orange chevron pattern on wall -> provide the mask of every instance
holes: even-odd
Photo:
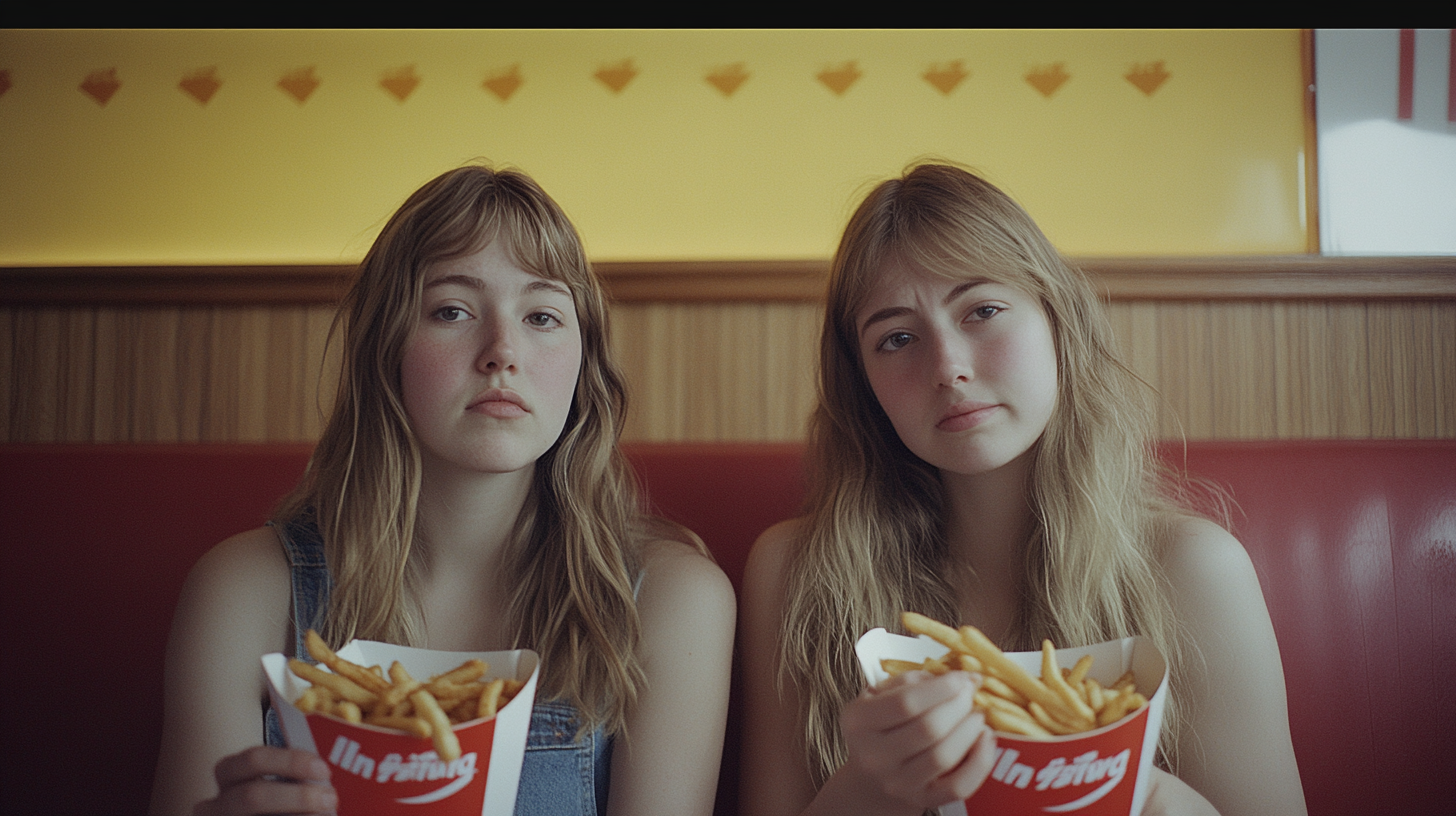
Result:
[[[517,166],[536,176],[565,205],[599,259],[827,258],[857,189],[918,159],[932,157],[973,165],[1018,197],[1063,250],[1076,254],[1192,254],[1294,252],[1306,247],[1302,173],[1303,94],[1298,31],[614,30],[0,30],[0,264],[337,262],[357,259],[402,197],[434,174],[474,159]]]

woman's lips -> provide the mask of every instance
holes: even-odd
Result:
[[[493,389],[480,395],[468,406],[467,410],[480,413],[497,418],[512,418],[525,416],[528,412],[521,397],[513,392],[499,389]]]
[[[968,402],[952,406],[937,424],[937,429],[947,432],[956,432],[965,430],[975,427],[991,417],[1000,406],[995,404],[972,403]]]

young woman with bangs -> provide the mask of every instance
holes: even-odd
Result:
[[[177,610],[167,656],[164,737],[151,810],[157,814],[326,813],[336,806],[325,763],[312,754],[284,748],[261,681],[259,656],[276,651],[302,656],[305,630],[316,628],[335,649],[357,637],[441,650],[480,651],[531,648],[542,656],[542,671],[517,801],[518,814],[705,814],[712,810],[725,721],[735,613],[733,590],[694,535],[643,515],[617,439],[627,410],[621,377],[609,354],[606,306],[574,228],[557,205],[526,175],[473,166],[445,173],[414,193],[388,223],[361,265],[359,277],[341,309],[345,353],[337,402],[303,480],[268,527],[236,536],[210,551],[190,573]]]
[[[1085,645],[1134,634],[1149,637],[1170,660],[1170,696],[1147,813],[1299,814],[1306,810],[1290,737],[1280,655],[1257,577],[1244,549],[1226,530],[1190,511],[1185,491],[1154,458],[1149,389],[1119,360],[1104,312],[1086,278],[1068,266],[1022,208],[985,180],[956,167],[927,164],[877,186],[853,215],[834,259],[820,350],[820,401],[810,427],[811,482],[807,516],[771,527],[754,546],[745,576],[743,629],[746,684],[742,798],[744,814],[914,814],[969,797],[990,774],[996,738],[970,700],[980,678],[960,671],[934,677],[918,670],[866,690],[852,650],[859,635],[877,626],[898,632],[903,609],[977,627],[1006,651],[1037,650],[1044,637],[1061,646]]]

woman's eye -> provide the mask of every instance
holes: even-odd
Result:
[[[913,340],[913,336],[907,332],[896,332],[886,337],[879,346],[879,350],[890,351],[897,350],[906,346]]]
[[[527,316],[526,323],[531,326],[538,328],[552,328],[558,325],[561,325],[561,321],[553,314],[546,312],[535,312]]]
[[[464,309],[456,306],[445,306],[438,309],[434,312],[434,317],[445,322],[456,322],[467,319],[469,315]]]
[[[1005,310],[1003,306],[991,304],[987,304],[976,307],[971,313],[971,317],[978,320],[987,320]]]

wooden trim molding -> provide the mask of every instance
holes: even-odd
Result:
[[[1456,300],[1456,256],[1418,257],[1328,257],[1316,255],[1111,258],[1074,258],[1111,301],[1316,299]],[[355,267],[351,265],[212,266],[73,266],[0,268],[0,306],[317,304],[336,302],[347,288]],[[828,261],[654,261],[650,262],[603,262],[595,265],[615,302],[810,302],[822,299]]]
[[[104,306],[189,305],[267,305],[336,303],[347,290],[357,265],[336,265],[85,266],[28,267],[0,268],[0,305],[25,306],[96,305]]]

